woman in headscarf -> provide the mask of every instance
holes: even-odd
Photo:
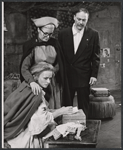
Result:
[[[67,114],[72,112],[72,107],[62,107],[51,112],[48,108],[48,103],[45,99],[45,94],[44,89],[46,89],[50,83],[52,78],[54,75],[54,67],[51,65],[47,63],[43,62],[40,63],[35,65],[30,69],[30,73],[31,72],[35,82],[39,85],[41,89],[39,94],[38,95],[34,95],[29,84],[24,81],[20,84],[20,85],[6,100],[4,106],[4,139],[8,145],[12,148],[41,148],[42,146],[41,137],[41,133],[50,125],[54,123],[54,119],[59,116],[63,114]]]
[[[41,89],[39,85],[34,81],[34,79],[29,70],[30,68],[33,64],[37,64],[40,62],[46,62],[53,65],[55,68],[55,75],[51,82],[50,86],[47,89],[47,93],[50,92],[52,93],[52,97],[51,95],[49,102],[50,104],[50,108],[59,108],[62,106],[70,106],[71,104],[70,96],[66,74],[64,63],[64,58],[62,53],[61,48],[58,42],[55,38],[52,37],[52,35],[56,27],[57,29],[58,25],[58,21],[56,18],[52,17],[41,17],[43,18],[33,19],[32,20],[37,28],[38,34],[33,38],[25,43],[23,47],[23,55],[22,60],[20,66],[20,77],[21,81],[25,80],[26,82],[30,84],[32,90],[35,95],[38,95]]]

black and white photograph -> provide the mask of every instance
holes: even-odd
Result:
[[[2,92],[2,148],[76,148],[121,148],[121,74],[121,39],[122,1],[97,1],[61,1],[48,2],[46,1],[14,1],[1,2],[2,6]]]

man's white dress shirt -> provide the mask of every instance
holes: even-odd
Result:
[[[84,28],[80,31],[76,29],[75,24],[73,24],[72,29],[73,34],[74,46],[74,54],[76,54],[78,47],[83,36],[84,30]]]

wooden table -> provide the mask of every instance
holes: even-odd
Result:
[[[82,141],[75,140],[75,139],[62,138],[62,137],[57,140],[54,140],[53,137],[48,139],[43,142],[43,147],[46,148],[95,148],[97,144],[98,133],[100,128],[101,122],[101,120],[87,120],[86,123],[87,128],[86,130],[81,132]]]

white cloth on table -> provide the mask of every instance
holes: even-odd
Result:
[[[71,122],[67,122],[69,123],[62,124],[57,126],[56,128],[58,131],[59,132],[63,135],[64,138],[66,136],[70,133],[75,133],[78,128],[81,128],[83,132],[86,128],[87,127],[79,123]]]

